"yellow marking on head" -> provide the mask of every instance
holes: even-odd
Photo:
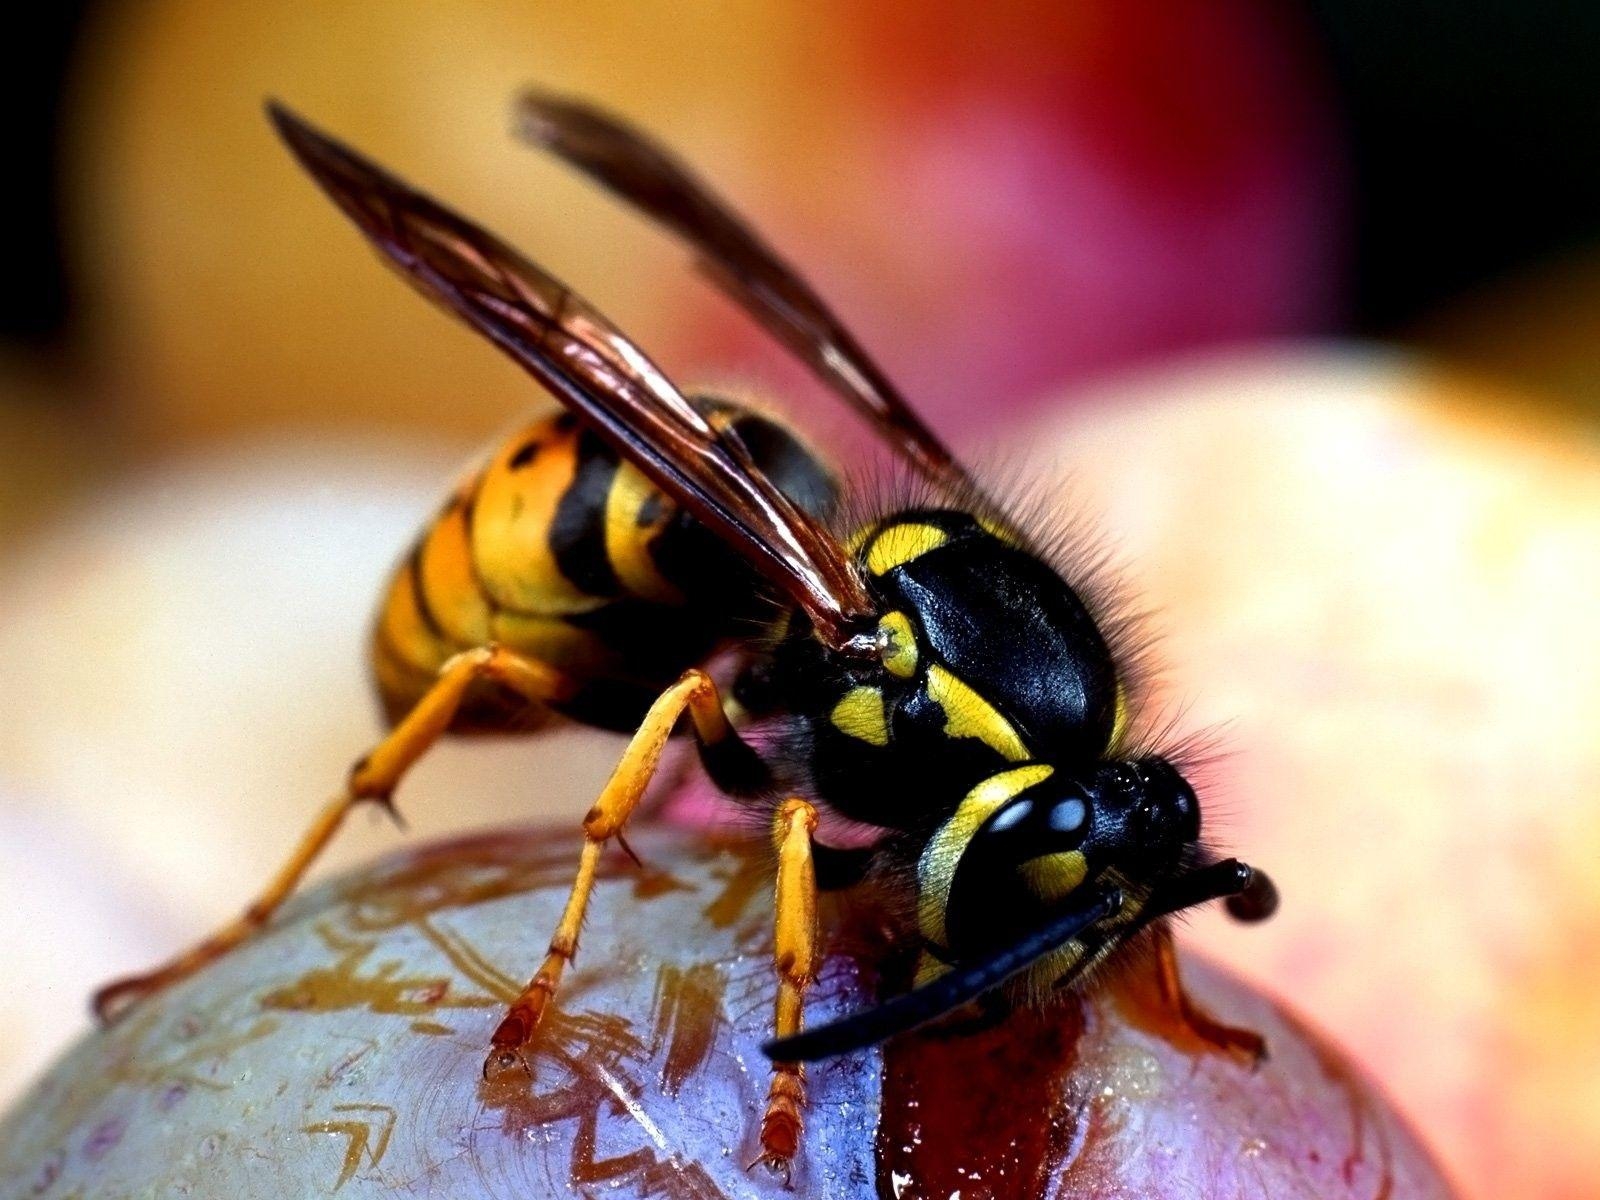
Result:
[[[1120,745],[1127,733],[1130,714],[1127,694],[1124,686],[1119,679],[1115,693],[1113,726],[1108,741],[1108,749]]]
[[[949,539],[944,530],[929,524],[913,522],[904,522],[887,527],[873,539],[866,553],[866,565],[872,574],[881,575],[918,557],[945,543]]]
[[[682,592],[661,574],[650,551],[654,541],[677,512],[677,507],[631,463],[623,462],[618,467],[606,497],[604,528],[606,556],[620,583],[627,592],[644,600],[670,604],[683,602]],[[653,500],[656,512],[647,516],[647,507]]]
[[[1001,806],[1026,789],[1048,778],[1055,770],[1047,764],[1030,764],[1000,772],[983,780],[968,793],[952,816],[937,830],[924,849],[918,864],[919,899],[918,904],[919,926],[924,937],[936,946],[946,945],[945,913],[956,867],[972,838],[984,821]]]
[[[945,974],[952,968],[925,949],[919,953],[912,986],[919,987],[931,982]]]
[[[967,684],[947,669],[937,664],[930,664],[927,671],[927,688],[930,698],[944,710],[946,718],[945,733],[951,737],[963,737],[979,739],[1006,759],[1018,762],[1028,760],[1030,754],[1014,727],[993,705]]]
[[[830,713],[830,721],[840,732],[879,747],[887,746],[889,739],[883,694],[877,689],[866,686],[858,686],[853,688],[840,699]]]
[[[901,678],[910,678],[915,674],[919,653],[914,633],[908,616],[904,612],[892,611],[884,616],[879,623],[879,629],[885,636],[886,642],[882,658],[885,669],[891,674]]]
[[[1020,868],[1023,879],[1036,895],[1047,901],[1059,900],[1081,885],[1087,874],[1087,862],[1082,852],[1075,850],[1042,855],[1023,863]]]

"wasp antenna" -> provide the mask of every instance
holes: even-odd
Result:
[[[1250,877],[1245,887],[1238,892],[1226,897],[1226,908],[1230,916],[1237,921],[1248,923],[1258,922],[1270,918],[1276,911],[1279,904],[1279,893],[1272,879],[1263,871],[1247,867]]]
[[[768,1057],[777,1062],[812,1062],[855,1051],[918,1027],[997,988],[1048,953],[1119,912],[1124,900],[1119,889],[1101,891],[1088,906],[1060,915],[987,958],[955,968],[935,980],[876,1007],[790,1037],[766,1042],[761,1048]]]
[[[1275,912],[1278,901],[1277,889],[1267,874],[1236,859],[1231,858],[1202,866],[1179,877],[1160,891],[1157,900],[1147,911],[1147,919],[1151,920],[1218,899],[1226,899],[1228,912],[1237,920],[1248,922],[1264,920]]]

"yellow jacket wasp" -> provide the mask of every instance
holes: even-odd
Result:
[[[1268,916],[1276,899],[1267,877],[1234,860],[1212,861],[1199,849],[1200,803],[1169,759],[1130,750],[1128,679],[1093,605],[1014,530],[808,285],[690,172],[640,133],[587,106],[533,93],[520,102],[521,132],[633,204],[688,244],[714,280],[883,434],[927,480],[933,499],[842,530],[836,479],[781,423],[718,396],[684,393],[629,339],[583,299],[507,245],[278,106],[269,115],[300,164],[398,272],[427,297],[491,340],[559,398],[567,412],[523,429],[452,494],[393,577],[376,622],[371,660],[393,730],[359,763],[276,876],[242,916],[166,966],[101,990],[95,1006],[105,1020],[231,948],[268,920],[351,809],[369,799],[387,805],[406,770],[447,730],[530,728],[550,713],[633,734],[615,772],[587,817],[576,881],[543,963],[493,1034],[484,1072],[517,1070],[576,947],[603,847],[621,836],[679,719],[687,715],[707,774],[722,792],[770,819],[778,852],[775,955],[779,983],[770,1096],[760,1133],[765,1160],[781,1168],[796,1153],[805,1098],[801,1063],[852,1051],[996,993],[1035,1002],[1073,983],[1161,916],[1221,897],[1241,920]],[[920,957],[915,987],[876,1008],[803,1031],[802,1000],[816,968],[815,891],[870,877],[901,893]],[[701,664],[728,645],[740,654],[733,694],[743,712],[775,721],[783,733],[775,752],[759,753],[730,721],[728,705]],[[882,831],[868,847],[844,849],[817,840],[819,809]]]

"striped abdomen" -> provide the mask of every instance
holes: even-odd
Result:
[[[568,414],[531,424],[505,443],[486,466],[459,487],[395,573],[380,609],[374,633],[373,662],[381,697],[392,721],[409,709],[430,685],[444,662],[462,650],[495,643],[555,667],[584,683],[578,697],[560,707],[571,716],[610,728],[631,728],[660,689],[763,611],[758,586],[748,569],[641,474]],[[780,425],[724,402],[698,398],[695,402],[717,420],[733,424],[779,484],[809,506],[832,498],[827,475]],[[529,727],[542,716],[487,690],[463,708],[457,729]]]

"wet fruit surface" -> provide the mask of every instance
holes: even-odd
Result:
[[[540,953],[569,881],[578,840],[573,831],[504,834],[421,850],[337,881],[299,900],[265,936],[78,1045],[0,1125],[0,1176],[12,1196],[209,1195],[657,1196],[696,1199],[782,1193],[782,1180],[748,1169],[768,1077],[759,1049],[771,1012],[769,878],[761,855],[707,844],[683,832],[644,828],[631,838],[646,867],[610,857],[575,969],[534,1051],[534,1077],[479,1077],[488,1036]],[[1444,1197],[1450,1194],[1401,1121],[1338,1056],[1263,999],[1189,960],[1183,971],[1197,1001],[1218,1018],[1263,1035],[1271,1056],[1259,1065],[1199,1040],[1148,983],[1151,964],[1137,961],[1087,998],[1006,1019],[923,1032],[811,1071],[809,1120],[791,1186],[811,1196],[966,1197]],[[824,913],[834,946],[809,1010],[815,1020],[871,1001],[877,983],[866,897]]]

